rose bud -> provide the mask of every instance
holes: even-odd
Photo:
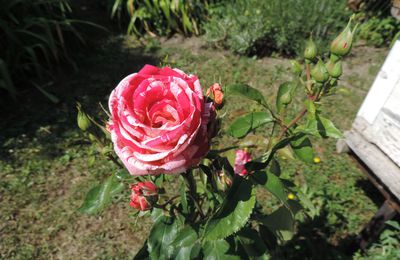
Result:
[[[158,198],[158,194],[157,187],[151,182],[140,182],[136,184],[131,186],[131,189],[132,193],[130,199],[130,206],[134,208],[139,210],[144,211],[151,209],[153,203],[157,202]]]
[[[317,49],[316,45],[312,39],[311,38],[307,41],[304,53],[304,57],[309,60],[313,60],[316,57],[317,53]]]
[[[352,31],[351,28],[351,23],[353,18],[350,18],[350,20],[347,25],[346,27],[333,41],[330,48],[331,52],[332,53],[339,56],[343,56],[349,53],[351,49],[353,40],[353,35],[358,25],[358,23]]]
[[[212,93],[214,98],[214,102],[217,106],[221,106],[223,102],[223,99],[224,95],[222,89],[222,87],[217,83],[215,83],[207,90],[206,95],[209,96],[211,92]]]
[[[91,123],[89,118],[80,108],[80,106],[78,106],[77,123],[79,128],[83,131],[85,131],[90,127]]]
[[[246,170],[245,165],[247,162],[251,161],[251,157],[250,153],[247,152],[247,150],[237,150],[236,153],[234,168],[235,175],[236,174],[237,174],[241,176],[245,176],[249,174],[250,173]]]
[[[342,62],[340,60],[336,62],[332,62],[330,59],[326,65],[327,70],[330,76],[334,78],[339,78],[342,74]]]
[[[311,74],[315,81],[322,83],[328,80],[329,76],[329,74],[326,68],[324,62],[323,64],[322,60],[319,60],[318,62],[311,71]]]
[[[293,73],[299,76],[302,74],[302,68],[298,61],[294,60],[291,61],[292,69]]]

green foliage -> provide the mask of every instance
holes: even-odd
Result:
[[[312,163],[314,158],[314,153],[310,139],[306,136],[301,136],[295,140],[291,141],[291,146],[294,152],[299,159],[307,163]]]
[[[172,33],[177,32],[187,35],[198,35],[201,31],[200,24],[202,20],[204,20],[207,13],[208,1],[204,0],[185,1],[165,0],[108,0],[108,8],[111,14],[111,19],[116,17],[120,20],[128,20],[127,30],[127,34],[132,34],[141,35],[145,34],[165,36],[171,35]]]
[[[79,209],[79,211],[89,214],[96,214],[100,212],[107,206],[111,203],[113,197],[122,191],[124,187],[123,183],[119,182],[116,176],[112,175],[113,176],[108,177],[106,181],[100,185],[93,187],[87,194],[83,204]]]
[[[172,254],[174,249],[171,245],[177,235],[178,231],[178,225],[177,221],[173,218],[168,217],[164,216],[160,216],[155,222],[151,231],[148,238],[147,247],[149,253],[150,259],[169,259]]]
[[[267,53],[278,52],[286,55],[301,54],[302,47],[312,32],[316,38],[325,40],[319,40],[318,45],[324,43],[344,25],[347,18],[348,14],[345,10],[346,1],[342,0],[338,1],[325,0],[321,1],[313,0],[300,1],[288,0],[274,0],[270,1],[258,0],[251,0],[247,1],[227,1],[212,7],[210,11],[210,20],[205,24],[206,38],[209,43],[213,45],[225,47],[237,53],[249,55],[257,54],[262,55]]]
[[[232,95],[240,95],[256,102],[264,106],[268,106],[266,101],[264,97],[259,90],[256,89],[246,84],[233,84],[231,85],[227,85],[222,88],[224,92],[227,96]]]
[[[227,195],[221,208],[217,214],[210,219],[205,228],[204,235],[206,240],[214,240],[226,238],[239,230],[247,223],[256,201],[254,188],[250,181],[240,177],[236,177]]]
[[[39,0],[35,1],[25,0],[20,0],[12,1],[2,0],[0,3],[0,36],[1,40],[0,45],[0,88],[6,89],[10,95],[15,97],[18,87],[30,79],[42,79],[50,76],[54,65],[63,62],[73,63],[68,52],[68,43],[73,38],[83,42],[84,40],[82,36],[74,26],[74,24],[82,22],[70,18],[72,11],[70,6],[67,0]],[[39,85],[38,89],[46,95],[50,95],[42,89]]]
[[[74,213],[90,187],[112,172],[118,172],[117,168],[99,153],[97,146],[88,144],[88,140],[82,141],[80,130],[75,125],[75,104],[69,104],[70,120],[66,121],[64,108],[50,106],[42,102],[40,108],[30,107],[32,114],[18,120],[3,120],[3,129],[8,133],[1,136],[2,144],[0,166],[0,191],[2,198],[0,220],[4,223],[1,235],[0,255],[5,258],[94,258],[116,258],[131,259],[146,239],[143,234],[147,234],[151,228],[151,220],[148,216],[135,219],[134,212],[127,204],[129,200],[128,188],[109,210],[104,211],[99,218]],[[340,257],[349,238],[358,233],[377,208],[372,199],[379,199],[373,187],[368,186],[362,173],[347,157],[334,153],[335,140],[312,138],[315,150],[322,159],[320,164],[304,164],[295,160],[284,160],[280,180],[289,179],[301,184],[304,195],[311,203],[307,205],[298,192],[292,191],[301,202],[310,218],[297,214],[295,235],[292,241],[280,244],[272,244],[271,256],[280,251],[285,255],[276,259],[311,259],[317,255],[321,258],[328,258],[333,255]],[[222,82],[251,80],[253,86],[263,93],[271,104],[276,82],[287,81],[287,76],[281,72],[289,65],[289,60],[272,60],[284,65],[269,64],[245,57],[239,57],[225,53],[224,59],[220,58],[221,53],[210,49],[200,49],[197,55],[183,44],[179,43],[173,46],[162,46],[157,55],[161,59],[168,53],[175,58],[173,66],[197,74],[208,85],[212,79],[211,75],[222,78]],[[115,83],[115,75],[120,75],[121,71],[132,71],[132,66],[140,67],[143,57],[148,57],[143,48],[139,48],[130,41],[129,52],[120,48],[120,40],[132,40],[127,37],[112,37],[109,44],[89,51],[86,55],[91,58],[84,61],[89,69],[65,76],[65,85],[60,86],[69,91],[76,88],[95,91],[86,104],[88,111],[104,114],[96,102],[106,95],[106,86]],[[322,105],[324,114],[344,130],[349,126],[364,95],[358,94],[325,99]],[[267,236],[264,226],[250,228],[245,226],[233,236],[241,238],[233,242],[231,236],[221,242],[226,245],[209,252],[208,257],[219,256],[223,259],[230,257],[235,247],[250,256],[254,255],[248,247],[256,247],[255,242],[263,242]],[[370,65],[379,68],[386,50],[376,50],[370,55],[353,55],[346,60],[345,76],[352,75],[347,85],[356,83],[357,88],[367,90],[375,76],[367,73],[368,67],[353,66],[372,58]],[[228,98],[224,110],[233,111],[224,118],[227,125],[236,118],[235,109],[243,114],[245,109],[255,111],[261,107],[257,104],[236,96]],[[270,214],[269,209],[274,210],[281,205],[260,186],[257,190],[258,203],[251,214],[256,214],[260,205]],[[218,138],[213,149],[222,149],[227,145],[240,146],[252,138],[238,139],[223,135]],[[179,190],[184,187],[175,176],[165,190],[180,195]],[[132,182],[137,178],[122,172],[120,181]],[[296,97],[289,108],[288,113],[302,105]],[[266,137],[270,123],[256,131]],[[199,259],[204,257],[205,244],[200,247]],[[26,133],[27,137],[17,135],[15,131]],[[258,231],[259,237],[246,234]],[[255,155],[264,151],[252,150]],[[88,158],[95,163],[88,166]],[[389,251],[382,251],[378,252],[383,256]],[[44,243],[36,242],[51,237]],[[213,199],[207,197],[205,204]],[[201,174],[196,173],[199,182]],[[147,243],[144,248],[147,253]]]
[[[354,259],[359,260],[363,259],[370,260],[375,259],[373,260],[378,260],[395,259],[399,257],[400,253],[400,223],[393,221],[386,221],[386,229],[381,233],[377,242],[373,243],[371,247],[367,251],[363,256],[359,251],[355,256]]]
[[[268,114],[265,112],[253,112],[240,117],[239,117],[231,124],[227,130],[227,131],[231,136],[239,138],[246,136],[248,133],[257,128],[267,123],[269,123],[273,121],[272,117]]]
[[[388,46],[392,41],[395,38],[396,34],[400,32],[400,21],[396,19],[391,16],[385,17],[372,17],[366,20],[360,25],[358,34],[360,38],[366,41],[368,45],[372,45],[377,47]]]

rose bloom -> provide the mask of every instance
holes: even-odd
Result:
[[[209,130],[211,126],[210,122],[214,121],[215,113],[212,109],[212,103],[205,103],[200,83],[197,77],[193,75],[187,75],[180,70],[167,67],[159,68],[146,64],[138,73],[131,74],[124,78],[112,92],[109,99],[109,107],[111,114],[111,120],[108,125],[116,153],[132,175],[158,174],[162,173],[169,174],[181,173],[200,162],[201,158],[208,152],[211,135]]]
[[[236,153],[234,168],[234,172],[239,175],[241,176],[245,176],[249,174],[250,173],[246,170],[245,165],[247,162],[251,161],[251,155],[245,150],[237,150]]]
[[[131,199],[130,204],[130,206],[139,210],[144,211],[148,210],[152,207],[151,206],[148,201],[148,199],[152,199],[153,197],[156,201],[158,199],[158,195],[157,188],[152,182],[140,182],[136,184],[131,186],[131,189],[132,193],[130,199]]]

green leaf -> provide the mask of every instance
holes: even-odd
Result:
[[[280,85],[279,88],[277,95],[276,102],[276,106],[278,113],[281,113],[287,104],[288,105],[292,100],[293,91],[295,87],[295,85],[291,82],[285,82]]]
[[[259,127],[264,124],[271,122],[273,122],[273,117],[265,112],[252,112],[248,114],[247,114],[236,119],[229,127],[227,131],[231,136],[239,138],[246,136],[249,132]]]
[[[223,88],[225,95],[235,94],[239,94],[264,106],[268,106],[268,105],[264,97],[261,93],[261,92],[254,88],[253,88],[246,84],[232,84],[230,85],[225,85]]]
[[[248,219],[250,216],[255,205],[255,190],[250,181],[239,176],[235,176],[233,183],[220,209],[215,216],[210,219],[205,228],[204,234],[205,240],[215,240],[224,238],[238,231],[246,224]]]
[[[291,146],[294,152],[299,159],[307,163],[313,163],[314,155],[314,153],[310,139],[305,135],[303,135],[296,139],[291,142]]]
[[[343,137],[343,135],[340,130],[338,130],[335,126],[330,120],[325,118],[321,116],[318,116],[318,122],[321,123],[317,126],[319,126],[319,130],[322,136],[326,137],[326,136],[335,138],[339,138]]]
[[[183,260],[188,259],[192,259],[197,257],[199,253],[201,246],[199,241],[198,240],[198,236],[196,232],[192,227],[188,226],[185,227],[179,231],[175,239],[172,243],[171,245],[173,248],[173,253],[174,259],[181,259]]]
[[[253,229],[249,228],[245,228],[238,233],[238,236],[239,240],[247,254],[250,260],[251,259],[269,259],[268,254],[267,246],[265,244],[257,231]]]
[[[209,260],[216,260],[235,259],[240,259],[239,257],[235,256],[228,255],[227,253],[230,247],[228,242],[224,240],[214,240],[212,241],[206,241],[203,246],[203,250],[204,258],[202,259]]]
[[[259,183],[261,184],[270,192],[277,198],[281,201],[285,203],[287,200],[287,196],[284,185],[283,184],[279,177],[274,174],[270,172],[264,172],[262,173],[266,175],[266,180],[267,181]]]
[[[320,133],[318,127],[318,121],[314,118],[308,118],[306,123],[302,125],[297,126],[295,129],[294,133],[298,133],[307,134],[315,136],[320,137]]]
[[[259,221],[264,225],[279,238],[285,241],[289,240],[292,236],[293,235],[294,227],[295,222],[292,213],[284,206],[282,206],[269,215],[259,218]]]
[[[154,224],[150,232],[148,239],[148,251],[151,259],[170,259],[174,249],[171,245],[175,239],[178,231],[178,226],[177,222],[173,218],[162,215],[157,220]]]
[[[121,192],[124,187],[123,183],[119,182],[115,175],[112,175],[102,184],[95,187],[90,190],[86,196],[84,203],[82,205],[78,210],[81,212],[89,214],[96,214],[102,211],[107,205],[111,203],[112,197]]]

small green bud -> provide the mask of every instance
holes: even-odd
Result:
[[[339,78],[342,74],[342,62],[340,60],[334,63],[330,59],[326,65],[327,70],[330,76],[334,78]]]
[[[351,17],[346,27],[333,41],[330,48],[331,52],[332,53],[336,55],[341,56],[347,55],[350,51],[352,46],[354,33],[358,25],[358,23],[352,31],[351,29],[351,25],[353,18],[354,17]]]
[[[89,134],[88,136],[90,141],[94,143],[95,142],[97,142],[97,140],[96,136],[90,133]]]
[[[304,57],[309,60],[313,60],[316,57],[317,53],[317,49],[316,45],[312,39],[311,38],[307,41],[306,46],[304,52]]]
[[[318,62],[311,71],[311,74],[315,81],[322,83],[328,80],[329,76],[329,74],[326,68],[324,62],[323,64],[322,60],[319,60]]]
[[[81,110],[81,106],[78,102],[77,109],[78,109],[77,120],[78,127],[83,131],[85,131],[90,127],[91,123],[90,119],[89,118],[86,114],[86,113]]]
[[[300,76],[302,73],[302,68],[298,61],[294,60],[291,60],[292,69],[293,73]]]

